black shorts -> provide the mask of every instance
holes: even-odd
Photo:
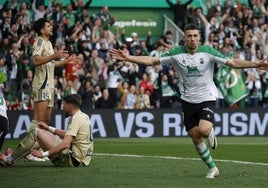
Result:
[[[183,116],[183,120],[186,127],[186,131],[188,132],[190,130],[194,127],[199,125],[199,122],[201,119],[206,120],[214,124],[214,112],[213,110],[215,106],[215,101],[208,101],[200,103],[195,104],[186,102],[186,101],[181,100]]]

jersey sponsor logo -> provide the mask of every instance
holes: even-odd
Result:
[[[187,65],[186,67],[188,72],[188,74],[192,74],[199,73],[199,71],[197,67],[195,66],[191,66]]]

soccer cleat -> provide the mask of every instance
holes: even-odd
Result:
[[[206,177],[206,178],[211,179],[215,178],[215,177],[219,176],[219,171],[217,167],[212,167],[214,168],[209,169],[208,173]]]
[[[6,166],[6,162],[4,160],[4,156],[5,158],[4,154],[0,153],[0,167],[5,167]]]
[[[217,148],[217,139],[215,135],[214,134],[213,132],[212,134],[210,134],[207,138],[208,145],[214,150]]]
[[[25,156],[25,161],[34,162],[42,162],[47,161],[43,158],[34,157],[32,154],[29,154]]]
[[[11,166],[13,163],[12,159],[11,154],[9,155],[5,155],[0,153],[0,166],[3,167]]]
[[[50,161],[51,160],[47,157],[42,158],[46,161]]]
[[[4,158],[4,154],[0,153],[0,160],[3,160]]]

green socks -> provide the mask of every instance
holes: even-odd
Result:
[[[209,168],[210,169],[216,166],[216,165],[213,160],[211,156],[209,148],[207,146],[204,141],[198,145],[195,145],[196,150],[200,156],[201,158],[204,162]]]
[[[36,134],[37,122],[33,120],[30,125],[30,127],[27,134],[26,135],[22,140],[17,147],[13,152],[12,155],[13,161],[19,160],[20,159],[30,153],[31,148],[35,147],[35,148],[39,146],[36,146],[37,142],[36,141]]]

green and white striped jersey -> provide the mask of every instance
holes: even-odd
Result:
[[[186,101],[190,103],[200,103],[206,101],[215,101],[218,97],[218,93],[217,88],[213,80],[214,69],[215,63],[223,65],[227,62],[227,57],[218,51],[211,47],[207,46],[199,45],[196,53],[192,55],[187,52],[185,46],[181,46],[173,48],[166,52],[161,54],[160,61],[162,65],[166,65],[171,64],[176,71],[179,77],[179,83],[181,95],[181,99]]]

